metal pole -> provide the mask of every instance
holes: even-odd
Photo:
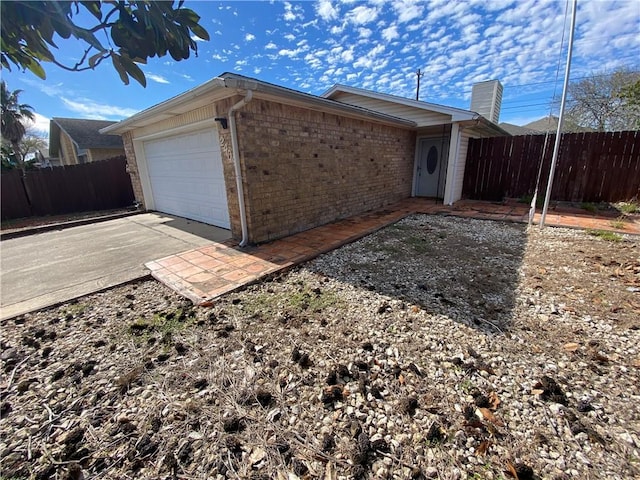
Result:
[[[417,78],[417,84],[416,97],[416,101],[419,101],[420,83],[420,78],[425,74],[420,72],[422,71],[420,69],[416,72]]]
[[[577,5],[577,0],[573,0],[570,33],[568,43],[568,48],[566,68],[558,121],[558,125],[552,158],[544,205],[540,222],[540,229],[544,228],[552,187],[559,149],[561,140],[561,135],[563,123],[566,98],[569,80],[574,32],[575,28]]]

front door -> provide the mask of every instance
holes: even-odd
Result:
[[[420,138],[418,144],[418,157],[416,177],[416,196],[443,198],[444,196],[447,158],[447,154],[449,139],[444,137],[437,138]]]

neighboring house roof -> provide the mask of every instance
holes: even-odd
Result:
[[[499,125],[502,129],[515,136],[522,135],[526,135],[539,134],[540,131],[504,122],[501,122]]]
[[[507,123],[500,123],[501,127],[513,135],[527,135],[544,134],[548,132],[552,134],[556,133],[558,126],[558,116],[549,115],[528,123],[522,126],[519,126]],[[563,127],[563,133],[576,132],[591,131],[590,129],[577,126],[566,118]]]
[[[254,98],[259,98],[284,102],[294,106],[323,108],[323,110],[373,120],[380,122],[407,127],[416,127],[415,122],[405,119],[328,99],[272,84],[252,78],[232,73],[224,73],[199,86],[163,102],[151,107],[115,124],[102,129],[101,133],[119,134],[185,113],[193,109],[236,95],[243,95],[246,90],[252,90]]]
[[[544,133],[548,131],[554,133],[557,131],[558,123],[558,117],[550,115],[531,122],[523,126],[525,128],[536,131],[540,133]]]
[[[49,151],[52,156],[58,156],[60,148],[60,136],[61,132],[65,132],[71,139],[78,149],[78,153],[91,149],[124,149],[122,139],[119,135],[104,135],[100,133],[100,130],[114,124],[114,121],[79,119],[53,117],[50,122],[50,132]]]

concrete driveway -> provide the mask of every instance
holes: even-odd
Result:
[[[165,214],[145,213],[113,220],[5,240],[0,243],[0,278],[1,320],[56,304],[103,289],[143,277],[149,273],[143,263],[215,242],[224,241],[230,237],[230,231]]]

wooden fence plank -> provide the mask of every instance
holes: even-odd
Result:
[[[22,172],[18,170],[2,172],[0,176],[0,183],[1,201],[0,205],[1,213],[1,217],[3,221],[15,218],[27,217],[31,215],[31,208],[25,193],[22,178]]]
[[[552,191],[552,200],[580,202],[612,202],[628,200],[640,197],[640,131],[621,132],[590,132],[566,134],[562,136]],[[519,198],[532,195],[534,191],[538,170],[542,161],[542,171],[539,194],[543,195],[546,187],[556,135],[529,135],[512,137],[497,137],[471,140],[467,157],[463,193],[463,197],[482,200],[500,200],[506,197]]]
[[[27,171],[23,180],[26,188],[18,188],[14,177],[21,181],[19,171],[2,173],[2,220],[32,216],[55,215],[121,208],[130,206],[135,201],[129,175],[126,171],[126,158],[122,156],[111,159],[85,164]]]

